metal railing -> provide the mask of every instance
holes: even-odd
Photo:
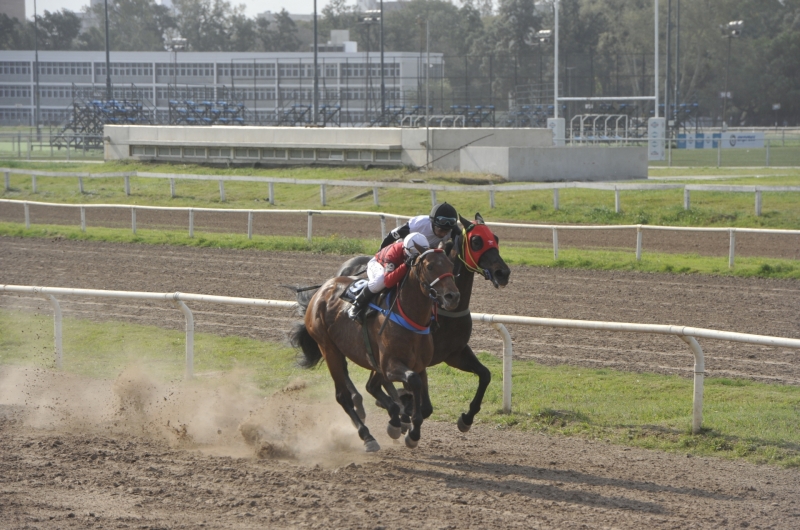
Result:
[[[512,371],[513,349],[511,337],[504,324],[540,326],[567,329],[574,329],[615,332],[659,334],[676,336],[688,344],[694,358],[693,383],[692,431],[697,434],[702,430],[705,363],[704,353],[696,338],[703,338],[794,349],[800,349],[800,339],[766,336],[682,326],[556,319],[519,316],[472,313],[472,321],[488,323],[497,330],[503,340],[503,412],[509,414],[512,410]],[[56,368],[63,369],[62,316],[60,304],[56,296],[80,296],[172,302],[184,313],[186,323],[185,378],[192,379],[194,372],[194,317],[185,302],[217,303],[257,307],[292,309],[297,307],[297,302],[181,293],[162,293],[63,288],[10,285],[0,285],[0,293],[26,294],[46,298],[54,309],[54,335]]]
[[[28,175],[31,179],[32,192],[38,193],[37,177],[76,178],[80,194],[85,192],[84,179],[103,178],[123,178],[124,191],[127,197],[131,194],[130,181],[131,177],[169,180],[171,198],[176,198],[176,181],[217,181],[219,186],[220,202],[226,202],[225,182],[254,182],[268,185],[268,201],[271,206],[275,204],[275,184],[292,185],[320,186],[320,206],[327,206],[327,187],[340,187],[371,188],[373,192],[373,204],[380,207],[379,189],[402,189],[425,190],[429,192],[432,206],[437,204],[437,192],[479,192],[488,194],[490,209],[496,208],[496,194],[501,193],[510,193],[523,191],[552,190],[554,210],[560,210],[559,189],[587,189],[613,191],[615,198],[615,213],[621,213],[621,192],[626,191],[654,191],[676,189],[684,189],[684,210],[690,210],[690,191],[704,191],[738,193],[753,193],[755,198],[755,214],[760,217],[762,209],[762,194],[774,192],[800,192],[800,186],[749,186],[672,184],[564,182],[488,185],[448,185],[388,182],[315,179],[298,179],[237,175],[210,175],[155,173],[138,171],[107,173],[69,172],[56,172],[0,167],[0,172],[4,172],[4,191],[11,191],[10,175]]]
[[[236,209],[150,206],[109,204],[68,204],[0,199],[0,204],[21,205],[23,209],[26,230],[31,227],[30,205],[64,208],[80,208],[81,231],[86,232],[86,209],[122,209],[131,211],[131,230],[135,235],[137,231],[137,211],[176,211],[185,212],[188,216],[188,234],[190,238],[194,237],[194,213],[201,212],[247,214],[247,238],[252,240],[254,216],[272,214],[305,214],[307,218],[307,241],[311,243],[313,235],[313,217],[322,215],[367,217],[380,219],[380,238],[385,238],[387,234],[386,218],[393,218],[398,228],[409,216],[378,212],[368,212],[345,210],[322,210],[302,209],[298,210],[278,209]],[[487,226],[544,230],[552,231],[554,261],[558,260],[559,250],[558,231],[591,230],[636,230],[636,260],[641,261],[643,246],[642,232],[649,231],[725,232],[729,234],[729,268],[734,268],[736,233],[752,233],[790,235],[800,235],[800,230],[766,229],[723,227],[694,227],[643,225],[563,225],[486,222]]]

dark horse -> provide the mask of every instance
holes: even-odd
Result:
[[[468,344],[473,330],[469,307],[475,273],[479,272],[496,287],[505,287],[509,282],[510,270],[500,255],[497,238],[485,224],[480,214],[476,214],[474,223],[461,216],[460,221],[465,230],[453,243],[453,250],[457,252],[456,264],[454,268],[455,282],[461,296],[458,306],[453,311],[439,310],[438,328],[433,331],[434,353],[429,366],[444,362],[450,366],[478,376],[478,387],[468,411],[459,417],[458,427],[461,432],[467,432],[473,423],[475,415],[480,411],[483,398],[491,379],[491,373],[478,359]],[[336,276],[357,276],[363,274],[370,256],[357,256],[345,262]],[[307,306],[310,293],[297,290],[297,301],[302,306]],[[423,404],[423,417],[429,417],[433,409],[426,392]],[[361,400],[351,383],[359,413],[363,415]]]
[[[308,303],[303,324],[297,324],[290,334],[291,343],[303,351],[302,367],[312,367],[324,358],[335,384],[336,399],[352,420],[368,452],[377,451],[380,447],[363,422],[363,408],[353,400],[355,389],[348,375],[347,359],[372,372],[367,384],[367,389],[389,413],[390,419],[387,431],[392,438],[399,438],[401,431],[400,406],[381,388],[395,382],[402,382],[413,396],[413,408],[410,428],[405,439],[407,447],[416,447],[420,438],[420,430],[423,419],[422,403],[423,389],[427,387],[426,367],[430,364],[434,353],[433,336],[428,332],[436,303],[446,310],[456,309],[460,297],[452,275],[453,263],[442,250],[429,250],[422,253],[415,261],[408,274],[396,290],[395,306],[397,311],[384,327],[384,322],[389,317],[382,314],[366,320],[363,326],[347,317],[347,303],[339,297],[354,279],[350,277],[336,277],[324,283],[313,295]],[[405,327],[397,322],[397,314],[405,316]]]

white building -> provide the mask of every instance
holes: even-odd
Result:
[[[169,100],[213,101],[222,98],[235,99],[246,105],[246,123],[277,123],[281,114],[294,106],[310,106],[313,102],[313,52],[243,53],[239,52],[117,52],[111,51],[111,77],[115,99],[139,99],[150,110],[156,123],[169,123]],[[341,51],[318,53],[319,105],[339,106],[342,125],[368,122],[379,111],[381,98],[380,71],[380,54],[376,52]],[[101,51],[39,51],[40,124],[60,125],[66,121],[76,98],[83,96],[93,88],[104,89],[106,82],[105,52]],[[33,124],[35,106],[34,51],[0,51],[0,124]],[[413,52],[384,52],[385,106],[415,106],[418,101],[418,74],[423,57]],[[443,55],[431,53],[430,79],[439,79],[443,74]]]

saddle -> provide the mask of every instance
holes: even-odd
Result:
[[[368,279],[360,278],[348,285],[340,295],[341,299],[351,304],[354,304],[355,300],[363,289],[367,287]],[[364,315],[365,320],[376,315],[378,311],[373,307],[376,305],[381,307],[387,295],[387,291],[383,290],[379,295],[366,309]]]

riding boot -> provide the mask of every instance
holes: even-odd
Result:
[[[347,315],[352,319],[358,322],[363,323],[364,314],[370,302],[375,295],[366,285],[356,298],[354,303],[350,308]]]

